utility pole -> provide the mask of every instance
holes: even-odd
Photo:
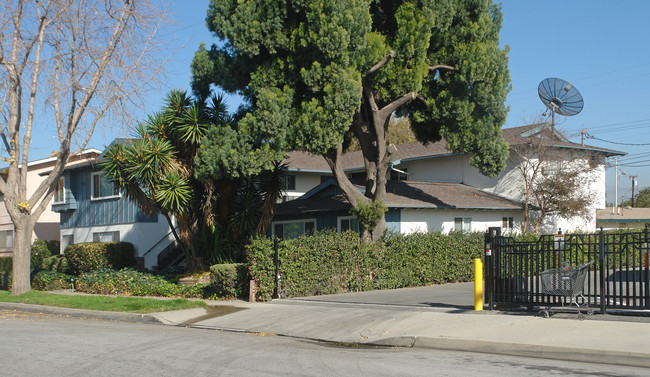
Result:
[[[637,176],[635,175],[630,176],[630,177],[632,181],[632,192],[631,203],[631,207],[634,208],[634,201],[635,197],[634,193],[636,182],[636,180]]]
[[[619,177],[618,166],[618,158],[614,158],[615,162],[615,195],[614,212],[612,213],[617,214],[618,212],[618,181]]]

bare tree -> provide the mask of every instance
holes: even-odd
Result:
[[[66,163],[75,154],[86,146],[95,130],[112,123],[125,126],[128,115],[134,113],[134,106],[142,105],[141,93],[151,88],[162,68],[156,50],[160,46],[157,30],[166,18],[164,10],[150,1],[128,0],[76,0],[16,1],[6,0],[0,16],[0,102],[0,110],[2,117],[2,136],[8,155],[2,159],[8,164],[0,181],[0,191],[4,196],[6,208],[15,226],[14,244],[12,294],[20,294],[30,290],[30,244],[34,225],[51,201]],[[52,134],[53,154],[57,159],[54,168],[31,196],[27,197],[27,169],[31,144],[34,137],[44,138]]]
[[[510,163],[515,166],[522,184],[520,192],[524,206],[524,214],[522,232],[527,233],[531,224],[535,233],[539,231],[545,219],[552,215],[557,215],[564,218],[579,216],[587,217],[591,214],[589,210],[595,194],[590,190],[590,184],[595,179],[594,172],[593,157],[585,151],[572,151],[560,145],[566,141],[560,136],[553,126],[547,123],[540,123],[536,133],[527,137],[527,142],[511,146]]]

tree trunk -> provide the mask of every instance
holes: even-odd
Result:
[[[12,295],[18,295],[31,291],[31,285],[30,276],[31,272],[30,263],[31,254],[30,250],[31,246],[31,240],[33,232],[33,224],[30,220],[30,215],[22,215],[18,221],[14,220],[15,227],[14,234],[13,257]]]

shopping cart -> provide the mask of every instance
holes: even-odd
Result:
[[[561,309],[547,307],[539,312],[548,319],[551,313],[565,312],[571,309],[565,307],[566,299],[570,297],[571,301],[568,305],[575,304],[577,308],[578,318],[582,320],[584,316],[582,313],[583,306],[578,304],[577,297],[581,298],[588,315],[593,315],[593,310],[589,308],[589,301],[583,295],[584,282],[590,265],[594,263],[594,260],[579,266],[571,266],[546,270],[541,273],[542,293],[561,297],[560,301],[562,305]]]

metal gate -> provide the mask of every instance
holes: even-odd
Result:
[[[634,231],[612,231],[587,234],[567,234],[545,235],[534,241],[523,241],[500,235],[500,228],[490,228],[485,236],[486,264],[486,290],[485,301],[491,311],[496,306],[523,306],[531,310],[536,306],[549,306],[560,305],[563,298],[542,293],[541,280],[541,272],[549,269],[581,265],[593,260],[586,278],[583,293],[591,307],[598,308],[603,315],[607,309],[642,310],[650,310],[650,272],[648,265],[649,232],[647,226],[644,230]]]

